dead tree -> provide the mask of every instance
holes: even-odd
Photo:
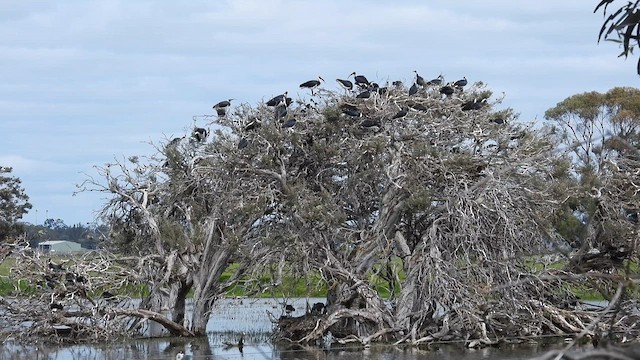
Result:
[[[579,333],[593,316],[563,311],[567,280],[558,276],[543,285],[531,283],[542,275],[532,263],[557,249],[564,242],[554,233],[551,220],[562,199],[553,187],[557,167],[563,160],[548,129],[536,130],[516,121],[509,110],[498,111],[486,104],[491,94],[481,83],[469,89],[458,90],[451,96],[442,96],[437,88],[425,88],[411,96],[401,86],[363,98],[319,90],[312,103],[298,102],[279,112],[263,105],[245,107],[233,117],[222,119],[220,124],[228,128],[238,145],[228,159],[238,165],[232,176],[240,183],[258,182],[271,197],[270,210],[252,230],[260,239],[261,261],[254,263],[268,270],[279,263],[273,285],[279,285],[283,269],[294,277],[309,279],[319,274],[328,287],[327,314],[282,322],[281,336],[302,342],[315,342],[329,331],[343,341],[370,342],[380,340],[419,343],[451,339],[468,339],[471,346],[491,344],[511,336]]]

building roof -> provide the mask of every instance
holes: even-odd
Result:
[[[69,243],[76,244],[80,245],[80,244],[75,242],[63,240],[50,240],[48,241],[41,242],[37,245],[55,245],[63,243]]]

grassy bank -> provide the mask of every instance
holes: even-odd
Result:
[[[321,279],[320,275],[315,272],[306,277],[284,276],[282,285],[274,288],[267,287],[271,278],[266,273],[261,277],[260,282],[266,290],[249,292],[242,281],[227,292],[227,296],[244,296],[248,295],[267,298],[274,297],[324,297],[327,293],[327,285]],[[15,263],[15,259],[9,258],[0,264],[0,296],[8,296],[13,292],[15,283],[9,279],[10,269]],[[602,295],[593,288],[583,285],[570,285],[569,290],[582,300],[603,300]],[[369,279],[380,295],[386,298],[390,297],[392,291],[397,293],[399,289],[390,289],[387,282],[377,275],[371,274]],[[134,297],[138,297],[146,293],[144,286],[131,286],[126,289],[122,289],[118,292]],[[227,281],[237,270],[237,265],[233,264],[221,275],[221,282]],[[404,280],[405,275],[400,262],[392,261],[392,267],[397,268],[399,281]],[[540,265],[532,259],[527,264],[534,271],[541,271]],[[558,269],[566,264],[556,263],[548,266]],[[372,273],[384,270],[375,265]],[[102,289],[98,289],[97,297],[102,293]],[[58,262],[62,259],[54,258],[53,262]]]

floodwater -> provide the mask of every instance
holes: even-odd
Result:
[[[444,360],[493,359],[498,360],[525,359],[540,355],[550,350],[561,348],[564,344],[551,345],[533,344],[474,350],[465,349],[460,345],[439,345],[418,348],[406,346],[374,345],[366,349],[361,346],[333,344],[330,348],[322,347],[304,347],[282,344],[271,344],[270,337],[273,325],[269,318],[269,312],[274,319],[283,315],[283,303],[272,299],[224,299],[219,302],[207,326],[208,336],[197,339],[171,338],[155,338],[70,346],[55,346],[34,344],[27,346],[17,346],[6,343],[0,350],[0,360],[68,360],[175,359],[177,352],[182,351],[193,359],[241,359],[245,360],[258,359],[335,359],[358,360],[362,359],[385,360],[424,360],[439,359]],[[290,316],[299,316],[304,314],[307,301],[311,304],[325,299],[292,299],[288,302],[297,309]],[[225,343],[237,343],[239,335],[245,332],[243,352],[236,347],[228,347]]]

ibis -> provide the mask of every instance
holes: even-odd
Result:
[[[314,90],[314,89],[320,85],[324,80],[322,77],[318,77],[318,80],[310,80],[303,83],[298,87],[302,88],[306,88],[311,89],[312,95]]]
[[[241,353],[243,350],[244,342],[244,338],[245,334],[243,331],[240,335],[240,337],[237,343],[228,342],[224,341],[223,344],[223,345],[225,349],[229,349],[235,347],[237,347]]]
[[[274,115],[276,120],[277,120],[284,117],[288,114],[288,111],[286,105],[282,104],[276,107],[275,108]]]
[[[221,101],[214,105],[213,108],[214,109],[224,109],[230,106],[232,101],[235,99],[229,99],[227,100]]]
[[[444,80],[444,77],[440,74],[438,77],[427,82],[427,85],[441,85]]]
[[[251,120],[244,128],[245,131],[250,131],[258,128],[261,127],[262,124],[260,119],[256,117],[253,117]]]
[[[365,76],[361,75],[357,75],[356,72],[354,72],[350,74],[350,76],[354,76],[354,80],[357,86],[365,87],[369,85],[369,81],[368,80]]]
[[[371,94],[372,93],[368,90],[364,90],[366,91],[363,91],[356,96],[356,98],[363,99],[365,99],[370,98]]]
[[[291,128],[295,126],[297,122],[298,121],[294,118],[292,118],[288,120],[280,127],[285,128]]]
[[[283,93],[283,94],[276,96],[268,101],[266,103],[267,106],[271,106],[273,107],[282,104],[286,104],[286,100],[288,93],[288,92]]]
[[[402,118],[408,114],[408,109],[404,108],[405,109],[402,109],[393,116],[392,119],[395,119]]]
[[[421,104],[416,103],[416,104],[409,105],[412,107],[410,108],[412,108],[419,111],[427,111],[428,109],[427,107]]]
[[[288,316],[290,316],[295,310],[295,309],[291,304],[287,304],[285,307],[285,311]]]
[[[53,270],[54,271],[64,271],[62,264],[57,264],[51,261],[53,260],[49,259],[48,261],[48,265],[49,269]]]
[[[318,303],[314,303],[311,309],[311,314],[314,315],[322,315],[325,311],[325,304],[321,302],[316,302]]]
[[[454,86],[458,87],[462,87],[466,86],[468,82],[467,81],[466,77],[463,77],[463,79],[458,80],[454,82]]]
[[[423,77],[418,74],[418,72],[414,70],[414,71],[416,75],[416,81],[417,85],[422,86],[426,86],[427,84]]]
[[[342,87],[346,90],[344,91],[351,91],[353,88],[353,83],[349,80],[340,79],[336,79],[336,80],[340,85]]]
[[[452,95],[454,92],[455,91],[453,87],[449,85],[444,85],[446,86],[442,86],[439,91],[440,91],[440,93],[445,95],[448,96]]]
[[[192,136],[197,142],[201,142],[205,140],[206,139],[208,135],[208,131],[206,129],[197,127],[193,130]]]
[[[415,95],[418,91],[418,87],[416,83],[415,83],[410,87],[409,92],[409,96]]]
[[[344,113],[344,114],[352,117],[361,117],[362,115],[362,113],[358,110],[356,109],[346,108],[341,111]]]
[[[375,120],[369,119],[364,119],[366,120],[362,121],[360,125],[363,127],[368,128],[378,126],[378,128],[381,124],[380,122]]]
[[[487,100],[485,99],[481,99],[483,100],[479,101],[475,99],[471,101],[468,101],[462,104],[462,111],[479,110],[485,105]]]

